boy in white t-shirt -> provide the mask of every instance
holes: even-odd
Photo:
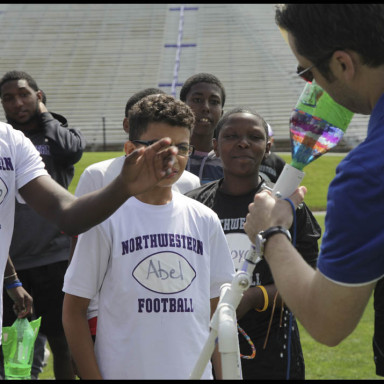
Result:
[[[119,173],[125,160],[125,156],[105,160],[91,165],[85,169],[80,178],[76,188],[75,195],[80,196],[101,188],[109,184]],[[154,94],[165,94],[165,92],[157,88],[146,88],[133,94],[128,100],[125,107],[125,116],[123,122],[124,131],[129,135],[129,124],[128,115],[130,110],[136,102],[147,96]],[[185,170],[172,186],[172,189],[183,194],[200,186],[200,179],[195,175]],[[90,301],[87,314],[92,337],[96,338],[97,319],[97,296]],[[72,238],[72,245],[70,261],[77,241],[77,236]]]
[[[209,322],[218,302],[221,284],[233,281],[234,269],[228,246],[217,215],[202,204],[172,190],[172,186],[181,175],[191,152],[190,133],[194,123],[193,113],[188,106],[168,95],[152,95],[144,98],[133,107],[129,114],[130,139],[125,146],[126,153],[168,136],[179,151],[172,169],[168,176],[146,192],[132,197],[108,219],[79,237],[74,255],[65,277],[64,290],[63,324],[71,351],[82,379],[188,379],[209,335]],[[88,325],[86,313],[90,299],[99,293],[97,336],[94,347]],[[201,378],[212,379],[210,363]],[[215,370],[219,367],[216,351],[213,360]],[[217,377],[221,375],[221,371],[214,371]]]

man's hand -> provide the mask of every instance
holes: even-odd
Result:
[[[23,318],[28,316],[32,314],[32,307],[33,299],[25,289],[21,286],[6,290],[11,299],[14,301],[13,309],[15,313],[18,318]]]
[[[155,186],[160,180],[166,176],[168,171],[171,171],[174,160],[174,157],[177,153],[177,148],[174,146],[170,146],[171,142],[171,138],[164,138],[147,147],[142,147],[135,150],[126,157],[120,176],[123,178],[123,182],[126,187],[126,191],[132,196],[142,193]]]
[[[254,202],[249,205],[249,212],[246,217],[246,221],[244,225],[244,229],[252,243],[254,243],[256,236],[260,231],[265,230],[273,226],[282,226],[288,229],[292,224],[293,218],[291,205],[286,201],[272,196],[270,191],[265,190],[255,195]],[[296,207],[302,202],[307,191],[306,187],[301,186],[290,197],[290,199]]]
[[[42,113],[48,112],[48,110],[44,104],[40,99],[38,102],[39,110],[39,112]]]

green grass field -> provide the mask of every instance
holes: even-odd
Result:
[[[373,304],[372,297],[358,326],[350,336],[336,347],[330,348],[315,342],[300,324],[301,338],[306,367],[306,380],[331,380],[335,379],[356,380],[370,380],[383,379],[375,374],[375,366],[373,360],[372,344],[373,326]],[[329,184],[335,174],[336,167],[345,155],[333,155],[327,154],[313,162],[304,169],[306,173],[302,183],[309,189],[305,200],[308,206],[314,211],[324,211],[326,207],[326,197]],[[122,152],[86,152],[76,167],[75,176],[69,190],[74,193],[80,175],[87,165],[124,154]],[[52,354],[47,366],[39,377],[41,379],[53,379]],[[324,231],[324,215],[315,214],[316,218]],[[291,158],[289,154],[281,154],[284,159],[289,162]]]

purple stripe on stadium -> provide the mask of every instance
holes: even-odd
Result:
[[[186,7],[183,9],[187,11],[192,10],[197,10],[200,8],[196,7]],[[179,7],[175,8],[171,8],[168,10],[173,11],[180,11],[181,8]]]
[[[183,47],[181,48],[188,47],[196,47],[196,44],[183,44],[179,45],[175,44],[165,44],[164,47],[169,48],[176,48]]]
[[[159,83],[158,86],[161,87],[171,87],[172,85],[172,83]],[[184,84],[182,83],[176,83],[175,85],[179,87],[180,87]]]

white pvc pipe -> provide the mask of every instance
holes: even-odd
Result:
[[[272,190],[272,194],[283,199],[288,197],[297,189],[301,182],[305,174],[304,172],[294,167],[287,163],[286,163],[281,174],[280,175]]]

